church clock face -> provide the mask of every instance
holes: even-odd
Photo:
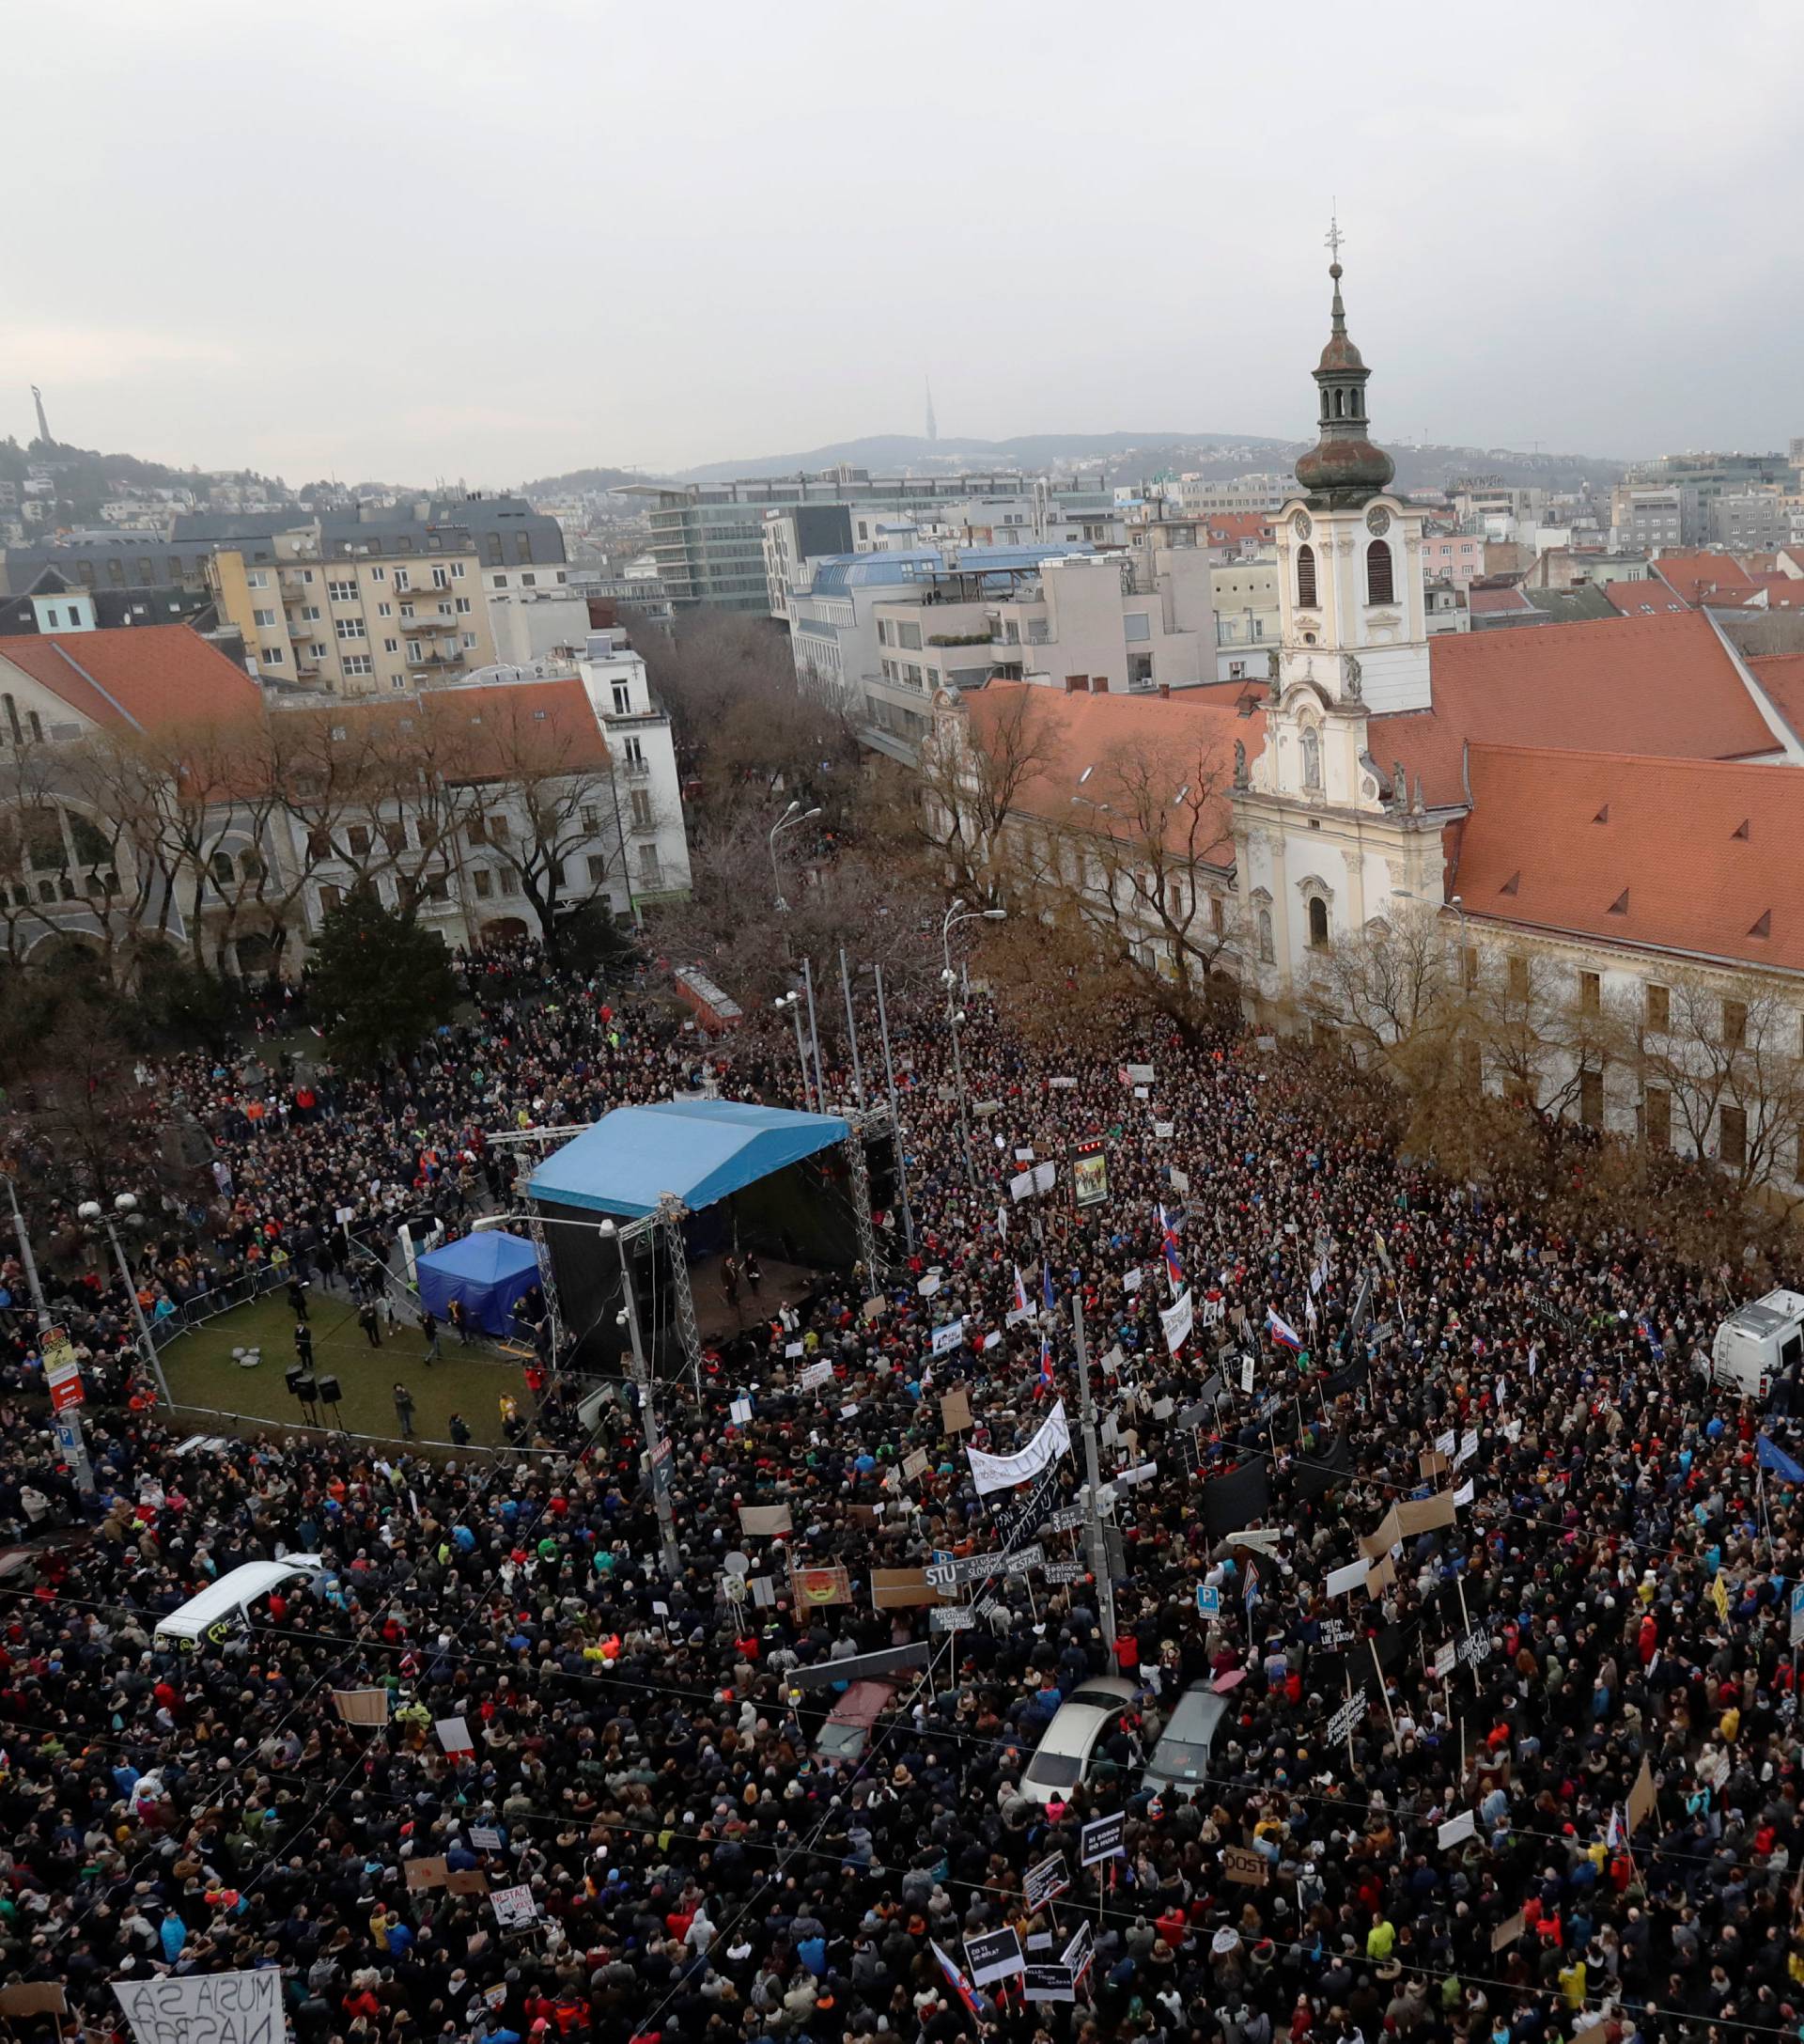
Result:
[[[1390,512],[1381,507],[1376,507],[1368,512],[1366,522],[1368,529],[1374,536],[1381,537],[1388,532],[1392,522]]]
[[[1299,539],[1307,539],[1313,528],[1311,519],[1306,512],[1300,510],[1294,514],[1292,521],[1292,528]]]

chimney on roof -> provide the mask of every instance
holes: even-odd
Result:
[[[1158,693],[1161,699],[1169,699],[1171,694],[1171,684],[1167,682],[1159,682],[1158,686]]]
[[[1065,678],[1066,694],[1089,693],[1090,683],[1088,675],[1068,675]]]

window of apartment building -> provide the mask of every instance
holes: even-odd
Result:
[[[922,643],[921,629],[919,625],[914,623],[900,623],[896,626],[897,637],[895,643],[905,649],[920,649]]]
[[[276,666],[286,663],[283,648],[265,645],[259,648],[259,658],[266,665]]]
[[[1127,642],[1144,642],[1150,639],[1150,622],[1148,613],[1130,613],[1124,616],[1124,637]]]
[[[1601,999],[1601,978],[1599,973],[1580,970],[1578,976],[1578,1009],[1581,1014],[1594,1016],[1600,1012]]]
[[[408,849],[407,826],[403,819],[389,819],[380,826],[384,845],[391,855],[399,855]]]
[[[502,535],[495,533],[491,533],[485,536],[487,557],[491,565],[500,564],[504,558]],[[496,578],[498,586],[505,586],[505,577]]]
[[[885,619],[879,619],[877,627],[877,635],[879,644],[887,646],[891,643],[889,620]]]
[[[422,660],[422,642],[415,639],[410,639],[407,643],[407,656],[411,662],[417,663]]]
[[[1584,1069],[1579,1076],[1579,1119],[1585,1127],[1594,1129],[1601,1128],[1604,1112],[1604,1073],[1599,1069]]]
[[[478,641],[477,634],[467,632],[461,635],[462,648],[466,650],[474,650],[477,647]]]
[[[1525,1001],[1529,998],[1531,988],[1529,960],[1525,956],[1516,955],[1510,958],[1508,961],[1507,985],[1510,997],[1515,1000]]]
[[[594,805],[583,805],[580,811],[580,823],[585,833],[594,834],[599,829],[599,809]]]
[[[1670,1027],[1670,990],[1665,984],[1650,982],[1646,984],[1644,991],[1644,1025],[1650,1032],[1666,1034]]]
[[[490,869],[482,866],[473,867],[473,876],[475,893],[478,898],[485,899],[490,898],[493,891],[493,877]]]
[[[325,883],[319,887],[319,902],[322,914],[330,913],[338,907],[343,898],[343,890],[339,885]]]
[[[1225,932],[1225,909],[1222,897],[1218,895],[1212,895],[1209,898],[1210,926],[1212,933],[1219,936]]]
[[[349,654],[342,657],[342,666],[345,676],[352,678],[370,676],[373,671],[373,662],[370,656],[364,654]]]
[[[357,598],[356,582],[330,581],[327,585],[329,601],[335,603],[355,601]]]
[[[592,854],[587,857],[586,866],[589,882],[593,885],[600,885],[606,882],[607,862],[604,855]]]
[[[254,626],[258,629],[272,629],[275,627],[277,619],[275,610],[268,608],[258,608],[254,611]],[[51,614],[52,623],[55,621],[55,614],[53,610]]]
[[[425,891],[428,899],[438,902],[447,902],[450,898],[449,876],[439,871],[427,877]]]
[[[612,693],[614,714],[623,715],[630,713],[631,708],[630,688],[628,682],[614,681],[612,685]]]
[[[393,606],[388,601],[382,601],[377,604],[377,614],[380,618],[390,618],[393,615]]]
[[[515,535],[515,560],[520,563],[530,563],[533,559],[532,541],[530,533],[520,533]]]
[[[336,637],[341,641],[363,641],[366,636],[366,628],[362,617],[339,617],[334,621]]]
[[[469,615],[474,611],[473,600],[464,596],[459,596],[455,601],[456,613],[459,615]]]
[[[368,570],[372,582],[381,583],[387,581],[387,570],[385,567],[379,565],[370,567]]]
[[[352,857],[362,858],[368,854],[373,841],[370,829],[367,825],[357,823],[350,826],[347,832],[347,840]]]
[[[270,574],[266,570],[252,570],[246,571],[246,582],[248,586],[254,589],[266,589],[272,585]],[[123,578],[110,572],[117,566],[117,562],[109,562],[110,579],[117,581]]]
[[[1646,1090],[1643,1105],[1643,1139],[1650,1147],[1664,1150],[1671,1147],[1671,1095],[1666,1089],[1651,1087]]]
[[[645,843],[639,847],[639,865],[642,878],[657,879],[659,872],[659,852],[656,843]]]
[[[630,767],[643,767],[645,763],[641,741],[635,734],[626,738],[623,746],[624,758]]]
[[[399,593],[408,591],[412,587],[410,570],[404,568],[397,567],[395,570],[393,584],[395,590]]]
[[[654,821],[651,798],[648,791],[643,788],[635,788],[630,791],[630,809],[632,825],[636,828],[650,828]]]
[[[450,575],[453,580],[462,579],[465,571],[463,564],[459,562],[452,562],[450,566]]]
[[[491,583],[493,587],[505,590],[508,584],[508,578],[505,572],[491,576]]]
[[[1719,1109],[1718,1154],[1720,1161],[1731,1167],[1739,1168],[1745,1164],[1747,1157],[1747,1114],[1742,1107],[1724,1103]]]
[[[320,606],[314,604],[304,604],[300,607],[298,614],[299,619],[303,622],[316,622],[321,619],[322,614]]]
[[[537,578],[534,573],[527,572],[521,575],[521,583],[522,587],[537,587]]]
[[[412,620],[416,615],[414,606],[411,603],[403,602],[400,607],[400,616],[403,621]]]
[[[397,653],[399,649],[399,641],[392,637],[385,637],[382,641],[382,648],[385,653],[392,655]]]
[[[1734,1049],[1743,1047],[1746,1043],[1748,1013],[1746,1004],[1737,1000],[1725,999],[1722,1004],[1721,1023],[1721,1040],[1724,1047]]]
[[[432,586],[441,589],[449,587],[450,576],[448,569],[443,566],[434,566],[431,570]]]

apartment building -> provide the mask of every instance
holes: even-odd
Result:
[[[818,507],[847,507],[852,514],[915,511],[951,523],[951,507],[965,502],[1024,498],[1033,507],[1034,523],[1021,538],[1041,538],[1050,515],[1079,514],[1103,533],[1119,518],[1111,491],[1078,480],[1054,483],[1012,473],[882,477],[844,466],[815,476],[687,485],[655,484],[628,486],[616,493],[645,505],[651,550],[666,597],[677,610],[704,605],[740,611],[775,611],[783,597],[771,583],[765,547],[765,512]]]
[[[495,663],[496,651],[484,588],[482,560],[468,533],[435,529],[418,536],[377,533],[368,538],[323,537],[311,528],[272,536],[259,561],[241,546],[219,545],[206,557],[210,590],[222,616],[243,634],[250,668],[259,680],[345,694],[388,694],[462,677]]]
[[[1621,484],[1612,487],[1610,511],[1612,549],[1622,553],[1647,554],[1659,547],[1677,548],[1683,541],[1684,507],[1681,491],[1673,487],[1654,487]]]

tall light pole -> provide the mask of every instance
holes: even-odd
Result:
[[[804,1104],[811,1107],[814,1103],[811,1089],[810,1073],[801,1018],[801,995],[794,990],[777,998],[773,1005],[779,1015],[786,1011],[794,1022],[797,1050]]]
[[[801,800],[791,801],[782,817],[770,827],[768,837],[775,891],[774,907],[781,913],[786,913],[789,906],[785,897],[776,842],[779,833],[819,818],[822,812],[819,807],[803,810]]]
[[[951,1037],[961,1139],[971,1190],[978,1189],[970,1134],[968,1096],[962,1065],[960,1032],[965,1017],[956,1006],[953,992],[958,981],[950,958],[950,936],[953,929],[967,921],[979,919],[1003,920],[1006,913],[1003,909],[968,910],[961,898],[955,898],[942,920],[942,984],[946,994],[948,1025]]]
[[[138,1349],[165,1405],[174,1403],[138,1295],[136,1286],[117,1230],[115,1215],[129,1220],[136,1213],[138,1202],[131,1193],[121,1193],[114,1199],[112,1212],[107,1212],[98,1201],[83,1202],[78,1209],[78,1217],[91,1228],[101,1224],[109,1240],[124,1283],[136,1329]]]
[[[669,1494],[668,1449],[664,1442],[653,1396],[651,1379],[645,1352],[626,1241],[613,1217],[605,1217],[592,1223],[572,1218],[537,1215],[539,1225],[586,1228],[615,1246],[620,1259],[623,1303],[616,1322],[627,1327],[631,1353],[631,1379],[638,1393],[663,1567],[673,1580],[682,1572]],[[524,1214],[505,1213],[479,1217],[473,1223],[472,1233],[490,1231],[512,1222],[535,1218]]]
[[[97,1487],[87,1451],[85,1428],[78,1403],[54,1412],[54,1420],[80,1490],[91,1497]],[[19,1205],[13,1177],[8,1171],[5,1176],[11,1216],[40,1337],[49,1334],[52,1324],[29,1238]]]
[[[905,1145],[899,1116],[899,1110],[887,1019],[881,966],[877,964],[872,967],[875,978],[881,1043],[883,1053],[898,1190],[908,1252],[912,1256],[915,1248],[914,1232],[906,1169]]]

